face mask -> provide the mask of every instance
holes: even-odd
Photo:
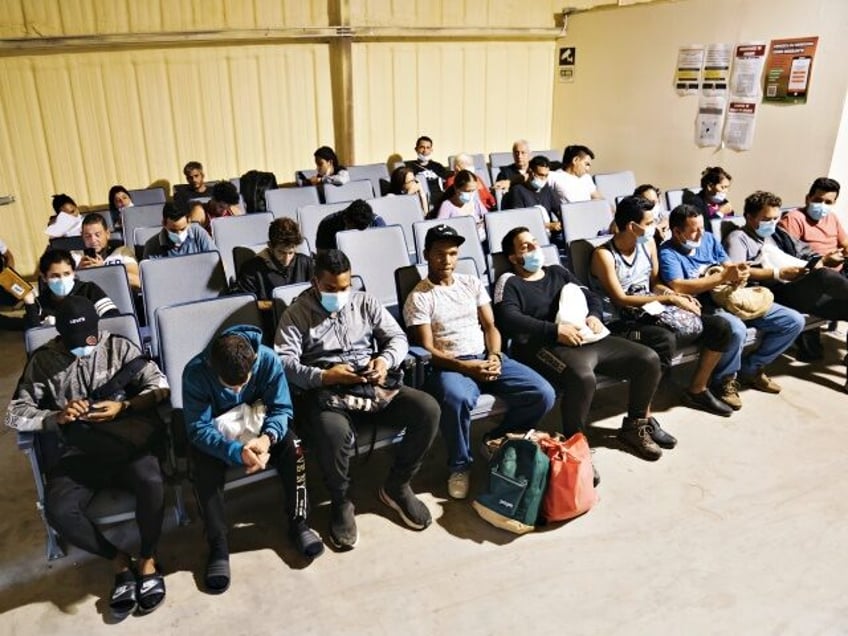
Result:
[[[224,391],[228,396],[234,400],[238,400],[239,397],[243,389],[243,387],[237,390],[229,387],[224,387]]]
[[[322,307],[329,313],[335,313],[339,311],[348,303],[350,295],[350,291],[345,291],[343,292],[320,292],[321,299],[320,300]]]
[[[419,153],[417,156],[419,163],[424,164],[428,163],[429,159],[429,155],[424,155]]]
[[[466,204],[471,202],[473,200],[474,194],[473,192],[464,192],[460,191],[458,194],[459,199],[462,204]]]
[[[644,234],[636,237],[637,244],[645,244],[649,242],[653,237],[655,233],[655,228],[654,224],[651,224],[646,227],[642,228],[644,230]]]
[[[817,221],[825,217],[830,211],[829,207],[827,204],[820,202],[812,202],[808,204],[806,212],[812,220]]]
[[[543,188],[546,183],[546,179],[535,178],[530,181],[530,184],[534,190],[539,191]]]
[[[696,250],[701,244],[701,240],[695,241],[691,240],[687,240],[683,242],[683,246],[686,250],[690,252]]]
[[[523,258],[523,263],[522,268],[529,272],[534,273],[539,272],[544,262],[543,252],[539,249],[534,249],[534,250],[525,254]]]
[[[186,240],[188,233],[188,229],[185,229],[179,232],[167,231],[169,239],[176,245],[181,245]]]
[[[725,193],[717,192],[711,196],[711,200],[713,203],[720,204],[724,203],[727,198]]]
[[[74,356],[78,357],[85,357],[90,356],[93,352],[96,346],[83,346],[70,349],[70,351]]]
[[[777,220],[772,221],[761,221],[755,231],[758,236],[762,238],[766,238],[774,234],[776,230],[777,224]]]
[[[75,283],[73,275],[49,279],[47,283],[51,292],[57,296],[64,297],[70,293]]]

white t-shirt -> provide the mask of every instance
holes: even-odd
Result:
[[[138,263],[133,252],[132,248],[125,246],[121,246],[113,250],[104,260],[104,265],[117,264],[123,264]],[[75,250],[71,252],[76,264],[78,266],[84,254],[84,251]]]
[[[588,201],[597,190],[593,180],[589,173],[579,177],[567,172],[561,170],[549,173],[548,179],[548,183],[552,188],[562,204]]]
[[[479,278],[469,275],[453,274],[453,284],[448,286],[434,284],[427,278],[419,282],[407,298],[404,307],[404,320],[408,326],[430,324],[433,332],[434,346],[438,349],[454,356],[477,355],[485,352],[485,343],[483,333],[478,318],[478,308],[491,302],[490,298]]]

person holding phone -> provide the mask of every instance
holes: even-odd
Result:
[[[100,213],[90,213],[83,218],[81,236],[85,247],[81,254],[75,253],[75,257],[79,256],[77,267],[83,269],[113,264],[120,264],[124,265],[130,285],[135,290],[140,290],[139,266],[132,249],[110,240],[110,233],[105,220]]]

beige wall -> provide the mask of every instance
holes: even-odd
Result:
[[[690,0],[618,9],[604,9],[573,15],[569,23],[568,37],[558,43],[577,47],[576,81],[572,84],[554,84],[553,144],[584,143],[596,152],[595,170],[599,172],[633,168],[639,181],[652,181],[667,189],[698,184],[700,171],[707,165],[723,165],[734,177],[730,198],[740,206],[745,196],[755,189],[770,189],[780,194],[789,203],[801,202],[811,180],[828,172],[832,163],[848,82],[844,61],[848,58],[848,3],[843,0]],[[813,35],[821,37],[812,72],[812,86],[807,104],[791,106],[761,105],[753,150],[746,152],[697,148],[693,142],[697,97],[678,97],[673,90],[672,81],[678,46],[691,43],[736,42]]]

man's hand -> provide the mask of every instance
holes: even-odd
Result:
[[[370,360],[363,375],[367,382],[376,385],[380,385],[384,383],[386,379],[388,368],[386,361],[383,358],[377,357]]]
[[[241,459],[246,469],[246,474],[252,474],[260,471],[264,469],[268,460],[268,455],[259,455],[253,450],[246,445],[242,448]]]
[[[104,260],[98,254],[92,257],[85,255],[80,261],[78,267],[83,268],[98,267],[104,265]]]
[[[779,279],[786,281],[793,281],[801,278],[808,273],[807,267],[792,266],[794,267],[784,267],[779,269]]]
[[[546,229],[551,232],[559,232],[562,228],[562,227],[561,223],[557,221],[553,221],[545,224],[546,225]]]
[[[462,364],[463,373],[478,382],[487,382],[492,381],[498,378],[499,373],[493,373],[493,368],[489,360],[464,360]]]
[[[85,416],[85,419],[92,422],[103,422],[112,421],[123,410],[123,406],[122,402],[114,401],[100,401],[90,405],[89,409]]]
[[[350,364],[344,363],[339,363],[323,371],[321,378],[324,385],[329,385],[340,384],[344,385],[361,384],[368,381],[365,377],[354,372]]]
[[[25,295],[23,299],[25,304],[27,305],[31,305],[35,304],[36,299],[35,295],[33,291],[30,291]]]
[[[495,354],[491,354],[487,357],[488,367],[491,373],[497,376],[500,376],[502,369],[502,362],[500,356]]]
[[[844,262],[844,257],[841,250],[836,250],[828,254],[823,257],[822,261],[826,266],[831,267],[838,266]]]
[[[81,399],[74,399],[69,402],[64,409],[59,414],[56,419],[58,425],[64,425],[70,422],[75,421],[85,415],[89,409],[89,404],[87,400]]]
[[[245,447],[251,450],[258,457],[269,454],[271,444],[270,439],[265,433],[245,443]]]
[[[671,304],[685,310],[693,313],[699,316],[701,315],[701,304],[693,297],[688,295],[676,294],[670,297],[670,304]]]
[[[737,263],[724,266],[722,273],[722,282],[728,282],[742,286],[747,282],[749,274],[749,266],[745,263]]]
[[[557,343],[573,347],[580,346],[583,340],[579,328],[574,325],[568,324],[559,324],[557,327]]]
[[[604,328],[603,323],[597,317],[593,316],[588,316],[586,319],[586,324],[591,330],[594,334],[598,334],[602,332]]]

